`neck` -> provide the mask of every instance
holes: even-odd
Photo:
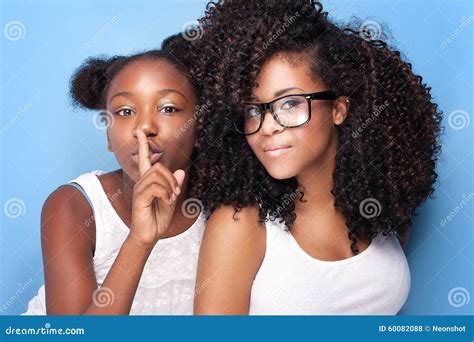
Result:
[[[311,211],[312,213],[326,211],[334,208],[334,197],[331,192],[333,185],[333,174],[335,167],[336,146],[335,146],[328,149],[324,156],[308,167],[300,172],[296,177],[298,184],[298,189],[304,193],[304,202],[297,200],[295,201],[296,209],[300,212],[306,212]]]
[[[132,208],[133,194],[135,182],[121,169],[117,170],[119,177],[122,190],[125,207],[131,212]]]

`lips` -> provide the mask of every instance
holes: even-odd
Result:
[[[271,157],[277,157],[287,152],[291,147],[290,145],[280,144],[271,144],[263,147],[263,150],[265,154]]]
[[[148,140],[149,150],[149,158],[152,165],[160,161],[161,158],[163,154],[163,149],[158,146],[157,144],[150,140]],[[134,161],[138,164],[139,159],[138,158],[138,145],[136,145],[133,150],[132,153],[132,157]]]
[[[152,151],[149,155],[150,162],[152,165],[160,161],[163,154],[164,153],[153,153]],[[138,154],[132,154],[132,158],[138,165],[139,159]]]

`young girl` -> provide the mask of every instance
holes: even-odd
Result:
[[[199,314],[319,314],[325,315],[368,314],[386,315],[397,314],[406,301],[410,287],[410,271],[402,248],[406,243],[414,210],[433,192],[441,115],[420,77],[413,74],[411,66],[381,40],[374,40],[374,31],[362,27],[358,30],[340,28],[328,20],[320,4],[302,0],[280,1],[261,1],[225,0],[210,5],[202,21],[204,36],[193,43],[194,58],[204,63],[194,71],[206,84],[202,100],[209,103],[199,144],[205,152],[198,166],[200,180],[213,186],[202,193],[204,206],[211,212],[201,248],[197,280],[208,284],[196,297],[194,313]]]
[[[113,152],[121,168],[112,172],[95,171],[84,174],[55,190],[45,202],[41,218],[45,281],[45,285],[30,303],[27,314],[81,315],[118,314],[192,314],[198,251],[204,227],[204,218],[196,208],[199,203],[188,197],[196,135],[195,105],[196,90],[187,74],[184,55],[188,52],[183,38],[176,36],[165,41],[163,51],[152,51],[127,57],[115,57],[108,59],[89,59],[72,77],[71,92],[74,102],[87,109],[100,110],[106,112],[108,150]]]

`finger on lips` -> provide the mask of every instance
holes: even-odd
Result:
[[[137,136],[139,148],[138,146],[138,159],[139,163],[138,164],[139,168],[140,176],[143,176],[147,170],[148,171],[151,167],[151,162],[149,156],[149,147],[145,133],[141,130],[137,130],[136,134]]]
[[[168,197],[165,201],[170,204],[176,201],[177,197],[181,192],[181,183],[183,182],[185,173],[183,170],[178,170],[173,173],[166,167],[162,163],[158,162],[153,165],[151,163],[149,146],[146,135],[142,130],[139,129],[135,132],[138,140],[138,163],[140,176],[141,178],[137,188],[141,188],[144,187],[144,191],[153,184],[157,184],[166,190]]]

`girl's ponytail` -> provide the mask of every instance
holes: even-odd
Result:
[[[72,100],[75,105],[94,110],[99,110],[104,108],[104,93],[110,82],[110,76],[108,71],[118,62],[126,57],[117,56],[108,59],[98,58],[89,58],[79,67],[73,75],[70,82],[70,92]]]

